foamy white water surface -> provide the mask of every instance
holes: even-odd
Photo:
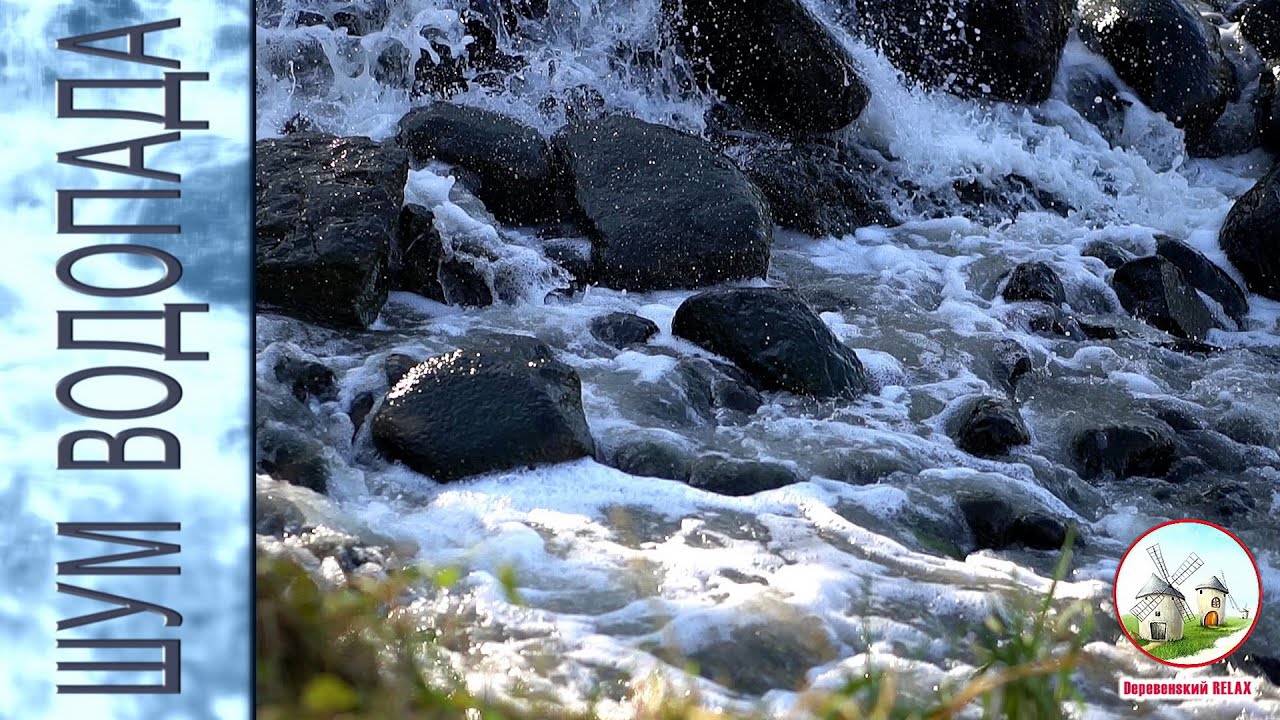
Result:
[[[1139,104],[1128,110],[1114,144],[1067,103],[1067,77],[1084,69],[1116,80],[1105,63],[1072,40],[1052,99],[1037,107],[981,103],[912,87],[880,56],[836,28],[860,67],[873,99],[846,139],[882,161],[876,182],[903,225],[820,239],[778,230],[768,284],[836,289],[850,307],[821,317],[866,365],[875,389],[856,403],[832,404],[770,394],[754,416],[710,421],[686,412],[675,359],[704,352],[670,334],[673,311],[691,292],[626,293],[595,287],[573,296],[553,292],[565,276],[543,257],[537,232],[488,223],[437,165],[410,174],[406,197],[434,209],[444,237],[478,237],[496,256],[498,306],[463,310],[394,292],[372,333],[334,333],[270,314],[258,317],[259,394],[288,393],[271,376],[280,352],[316,358],[339,372],[340,398],[312,407],[334,472],[331,492],[341,511],[382,536],[418,544],[421,561],[465,567],[462,587],[421,601],[424,612],[450,606],[477,619],[460,655],[475,686],[511,690],[518,682],[574,703],[597,693],[620,702],[627,682],[675,658],[731,651],[795,671],[753,671],[775,713],[793,706],[792,679],[830,688],[867,660],[900,670],[913,692],[965,678],[974,663],[970,633],[995,606],[1046,591],[1056,553],[1012,550],[957,556],[930,542],[966,533],[953,500],[962,491],[990,490],[1079,523],[1084,541],[1060,599],[1089,598],[1100,621],[1079,679],[1088,717],[1131,717],[1135,706],[1116,697],[1115,676],[1166,677],[1172,672],[1144,658],[1123,639],[1112,618],[1111,584],[1121,552],[1139,534],[1162,521],[1214,512],[1171,491],[1163,500],[1148,482],[1091,485],[1075,475],[1068,451],[1072,431],[1089,422],[1116,420],[1163,402],[1205,421],[1245,413],[1269,428],[1280,426],[1280,303],[1253,296],[1246,329],[1210,335],[1225,352],[1197,358],[1151,345],[1158,332],[1132,319],[1118,320],[1136,338],[1095,344],[1036,334],[996,292],[1000,278],[1017,263],[1042,259],[1059,270],[1071,308],[1090,316],[1119,311],[1104,265],[1081,251],[1100,239],[1149,255],[1159,233],[1184,240],[1240,279],[1217,245],[1217,233],[1231,205],[1272,162],[1263,152],[1208,161],[1185,156],[1180,131]],[[384,392],[383,359],[393,351],[419,357],[446,350],[476,328],[536,335],[579,371],[591,430],[602,447],[642,435],[791,466],[810,481],[746,498],[719,497],[676,482],[627,475],[590,460],[442,485],[378,457],[365,427],[353,438],[347,407],[363,392]],[[500,45],[524,56],[528,67],[498,90],[474,87],[454,100],[507,112],[550,135],[565,120],[541,104],[583,84],[598,91],[608,109],[699,133],[710,98],[686,89],[679,59],[658,35],[658,0],[552,0],[550,18]],[[258,27],[260,53],[290,38],[317,37],[337,70],[333,84],[313,94],[260,76],[258,136],[273,137],[299,111],[327,132],[387,138],[414,101],[373,81],[367,72],[379,47],[393,37],[418,54],[423,24],[461,50],[460,0],[393,1],[388,29],[355,39],[323,27],[289,29],[291,14],[310,5],[287,0],[276,24]],[[944,430],[950,415],[975,394],[1002,394],[982,368],[991,343],[1012,336],[1030,350],[1034,367],[1017,392],[1034,441],[1002,462],[960,452]],[[1280,457],[1274,448],[1239,446],[1240,466],[1223,476],[1248,490],[1256,505],[1228,523],[1258,557],[1265,594],[1280,594]],[[991,221],[924,200],[959,180],[997,182],[1013,173],[1072,206],[1065,218],[1046,210]],[[590,338],[589,320],[617,310],[653,319],[662,331],[646,348],[618,352]],[[1280,696],[1271,688],[1254,700],[1162,705],[1166,717],[1268,717],[1280,712]],[[1278,626],[1261,623],[1240,656],[1280,650]],[[712,703],[751,703],[758,697],[695,680]],[[498,576],[513,567],[525,606],[506,600]],[[1178,672],[1180,676],[1214,675],[1237,670],[1220,666]]]

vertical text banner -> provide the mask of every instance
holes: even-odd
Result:
[[[0,720],[100,718],[104,720],[244,719],[251,717],[252,598],[251,497],[251,6],[247,0],[0,0],[0,80],[6,105],[0,117],[5,146],[3,224],[6,249],[0,268],[0,621]]]

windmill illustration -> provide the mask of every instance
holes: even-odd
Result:
[[[1130,611],[1138,620],[1140,638],[1152,641],[1176,641],[1183,638],[1185,622],[1197,617],[1188,605],[1185,596],[1175,587],[1191,576],[1204,564],[1194,552],[1187,556],[1171,576],[1164,559],[1158,543],[1146,548],[1156,571],[1135,596],[1137,601]]]
[[[1229,592],[1226,592],[1224,587],[1224,594],[1234,609],[1239,613],[1240,613],[1243,619],[1247,620],[1249,616],[1250,610],[1247,606],[1242,607]],[[1217,577],[1222,579],[1222,582],[1225,583],[1226,577],[1225,572],[1220,569],[1220,573]],[[1207,625],[1209,623],[1203,623]]]

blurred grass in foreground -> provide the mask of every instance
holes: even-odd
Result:
[[[396,572],[384,581],[354,577],[346,588],[323,590],[305,570],[290,560],[259,553],[257,569],[257,665],[258,719],[269,720],[595,720],[595,712],[576,712],[536,702],[518,704],[473,696],[429,633],[419,631],[411,620],[397,612],[410,590],[426,582],[448,587],[459,579],[456,571],[445,570],[430,576],[415,570]],[[922,702],[899,693],[896,674],[871,666],[836,691],[804,691],[801,705],[819,720],[938,720],[955,717],[965,710],[980,706],[984,717],[1066,718],[1066,703],[1080,700],[1071,677],[1094,625],[1089,605],[1078,601],[1060,613],[1051,612],[1053,593],[1069,567],[1074,536],[1068,536],[1049,591],[1034,605],[1016,606],[990,616],[974,641],[981,666],[962,686],[939,688],[937,696]],[[656,677],[637,684],[631,702],[636,720],[755,720],[767,717],[762,711],[747,715],[713,712],[700,707],[696,697]],[[514,601],[515,578],[503,576],[503,583]]]

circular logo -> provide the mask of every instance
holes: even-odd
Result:
[[[1137,539],[1121,557],[1113,589],[1113,603],[1120,626],[1131,643],[1150,658],[1175,667],[1195,667],[1211,664],[1230,656],[1245,641],[1254,628],[1261,608],[1261,577],[1254,557],[1238,538],[1225,528],[1200,520],[1179,520],[1153,527]]]

